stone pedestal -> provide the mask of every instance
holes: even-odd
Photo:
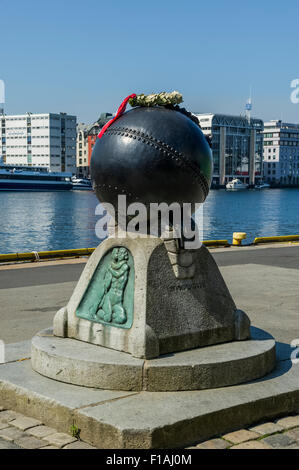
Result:
[[[150,237],[136,239],[128,238],[108,238],[95,251],[90,258],[67,306],[57,313],[54,320],[54,335],[71,338],[129,353],[138,358],[151,359],[166,354],[231,341],[248,339],[250,323],[247,315],[237,309],[215,262],[207,249],[203,246],[196,250],[179,249],[177,239],[165,240]]]
[[[272,371],[275,363],[275,341],[269,336],[262,337],[253,329],[252,339],[245,341],[235,341],[164,355],[158,358],[149,360],[136,358],[130,354],[72,339],[55,337],[50,329],[39,333],[32,339],[32,365],[35,370],[46,376],[58,381],[91,388],[128,391],[139,391],[162,392],[192,390],[201,390],[211,388],[216,388],[238,384],[259,378]]]
[[[188,250],[180,248],[177,240],[151,237],[135,239],[118,237],[106,239],[90,257],[67,306],[58,311],[54,320],[54,327],[33,337],[31,361],[33,369],[43,375],[59,381],[87,387],[115,390],[164,392],[168,391],[199,390],[238,384],[264,376],[275,367],[275,342],[271,339],[250,338],[250,321],[245,313],[237,309],[218,268],[209,251],[203,246],[196,250]]]

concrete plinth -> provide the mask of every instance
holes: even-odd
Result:
[[[67,384],[44,377],[32,370],[30,360],[17,361],[29,356],[22,349],[17,359],[14,348],[14,358],[8,354],[8,360],[15,361],[0,365],[0,399],[2,406],[15,410],[42,421],[46,425],[54,427],[60,431],[68,433],[71,425],[75,423],[81,431],[80,435],[83,440],[98,447],[108,449],[134,448],[149,449],[181,447],[250,425],[264,419],[269,419],[294,412],[299,412],[299,367],[286,358],[284,354],[279,358],[275,370],[263,378],[244,384],[210,390],[167,392],[155,392],[143,391],[137,392],[100,390]]]
[[[193,250],[180,248],[177,241],[173,239],[167,240],[151,237],[138,239],[110,237],[100,244],[89,259],[74,291],[66,307],[58,310],[53,323],[55,336],[75,339],[131,354],[139,359],[152,359],[167,354],[230,341],[249,339],[250,321],[246,314],[237,308],[213,258],[204,246]]]
[[[135,358],[129,354],[75,340],[53,336],[52,329],[46,330],[35,336],[32,341],[32,352],[31,359],[33,369],[43,375],[59,381],[77,385],[102,389],[138,391],[144,390],[157,391],[199,390],[220,387],[242,383],[264,376],[275,367],[275,341],[271,336],[261,330],[252,328],[252,340],[242,341],[237,341],[161,356],[157,359],[145,360]]]

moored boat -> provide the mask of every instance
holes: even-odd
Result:
[[[50,172],[47,168],[31,167],[14,167],[7,165],[0,166],[0,191],[49,191],[68,190],[72,189],[71,173],[61,172]]]
[[[231,190],[243,189],[247,189],[249,187],[239,179],[236,178],[231,181],[227,183],[226,188],[226,189]]]
[[[262,182],[254,187],[256,188],[254,189],[266,189],[271,187],[271,185],[267,183],[263,182]]]
[[[72,180],[73,190],[90,190],[94,189],[92,187],[91,180],[86,178],[81,178],[73,177]]]

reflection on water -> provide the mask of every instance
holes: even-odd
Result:
[[[0,253],[31,251],[37,251],[86,247],[96,246],[99,242],[94,233],[94,227],[98,218],[95,214],[95,208],[98,202],[93,192],[80,192],[65,191],[61,192],[0,192],[1,217],[0,228]]]
[[[1,219],[0,226],[0,253],[92,247],[99,243],[94,230],[95,224],[99,217],[94,214],[97,200],[92,192],[67,191],[63,192],[0,192]],[[204,239],[231,239],[234,231],[247,231],[247,241],[252,241],[255,236],[263,236],[295,234],[299,234],[299,189],[248,191],[241,191],[231,192],[223,190],[217,190],[211,191],[204,206]]]
[[[247,233],[247,241],[251,242],[256,236],[267,236],[299,234],[299,189],[274,189],[272,190],[254,190],[232,191],[218,190],[211,191],[204,206],[204,239],[227,239],[231,241],[233,231],[243,231]]]

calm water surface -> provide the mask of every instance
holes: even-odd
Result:
[[[0,232],[0,253],[92,247],[96,246],[100,240],[96,237],[94,229],[95,224],[99,217],[95,215],[97,200],[93,192],[75,191],[59,192],[0,192],[0,207],[1,211]],[[252,241],[255,236],[265,236],[299,234],[299,189],[274,189],[272,190],[260,190],[228,192],[224,190],[215,190],[211,191],[204,206],[204,239],[220,239],[225,238],[231,241],[233,231],[247,231],[247,242]]]

